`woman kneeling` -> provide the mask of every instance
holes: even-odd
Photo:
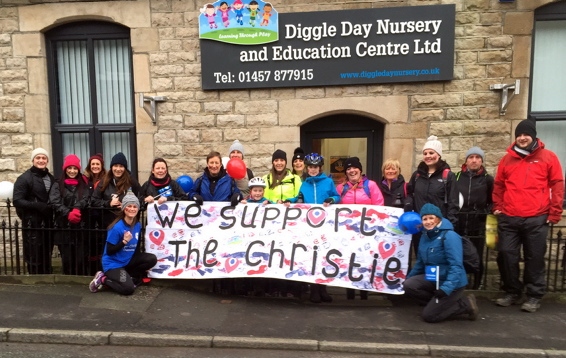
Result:
[[[422,207],[420,214],[422,219],[423,229],[418,249],[417,259],[415,265],[408,275],[404,285],[405,294],[415,299],[425,306],[422,313],[423,320],[430,323],[439,322],[458,315],[466,314],[470,320],[477,320],[478,309],[474,295],[464,296],[464,290],[467,284],[467,279],[463,264],[463,257],[462,238],[453,230],[453,226],[449,220],[443,218],[441,211],[437,206],[427,203]],[[425,272],[431,274],[433,280],[425,276]]]
[[[122,295],[129,295],[133,294],[136,287],[142,284],[143,279],[146,275],[147,270],[151,269],[157,263],[157,259],[155,255],[148,253],[141,252],[139,243],[141,226],[138,220],[138,215],[140,207],[140,203],[137,197],[129,190],[122,200],[122,210],[116,220],[110,225],[107,236],[106,244],[103,255],[102,260],[103,271],[98,271],[89,286],[91,292],[98,292],[103,286],[107,286]]]

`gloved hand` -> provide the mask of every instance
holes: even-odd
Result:
[[[71,224],[77,224],[80,222],[81,218],[81,213],[79,209],[75,208],[71,210],[68,215],[68,219]]]
[[[191,198],[197,205],[202,206],[204,201],[202,196],[201,196],[197,194],[196,194]]]
[[[324,201],[324,203],[328,203],[330,204],[334,203],[334,199],[330,197],[326,198]]]
[[[447,297],[447,295],[443,290],[439,289],[434,291],[434,297],[438,299],[440,299],[446,297]]]
[[[239,203],[242,198],[241,194],[237,193],[232,194],[230,201],[231,205],[231,206],[235,206]]]
[[[44,212],[48,210],[49,208],[48,204],[43,202],[35,202],[33,206],[35,210],[42,212]]]

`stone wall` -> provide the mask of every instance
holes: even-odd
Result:
[[[225,154],[233,139],[239,139],[246,147],[248,166],[258,174],[265,174],[270,167],[271,152],[280,147],[290,153],[299,143],[300,125],[329,113],[355,113],[364,115],[386,124],[384,156],[401,158],[404,173],[411,172],[420,159],[420,151],[427,136],[435,134],[443,141],[445,158],[455,169],[463,162],[465,150],[474,145],[480,145],[487,152],[486,165],[492,173],[511,139],[512,128],[527,115],[533,10],[553,0],[535,0],[501,3],[497,0],[399,0],[381,1],[276,0],[271,2],[280,13],[442,4],[456,4],[456,27],[454,80],[448,82],[224,91],[202,91],[200,84],[200,60],[197,19],[201,2],[194,0],[147,0],[84,2],[0,0],[0,180],[13,180],[30,165],[29,154],[34,146],[51,147],[50,126],[44,38],[42,32],[65,22],[94,19],[117,22],[131,28],[135,92],[168,97],[168,101],[158,105],[160,121],[155,127],[141,107],[136,109],[140,178],[147,178],[152,158],[163,155],[169,162],[172,174],[188,173],[194,177],[205,167],[205,155],[213,149]],[[489,84],[512,83],[516,78],[521,80],[520,94],[513,99],[505,116],[499,116],[500,91],[489,91]]]

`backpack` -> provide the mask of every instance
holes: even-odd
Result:
[[[478,273],[480,270],[480,260],[479,255],[476,248],[469,238],[465,236],[461,236],[462,241],[463,255],[463,265],[466,273],[471,274]],[[442,239],[444,245],[445,236],[446,232],[445,230]]]
[[[371,196],[369,186],[369,180],[364,180],[363,183],[363,188],[367,196],[371,199]],[[340,195],[341,199],[343,197],[350,188],[348,182],[343,185],[343,189],[341,194]]]

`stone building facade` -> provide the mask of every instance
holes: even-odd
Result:
[[[458,168],[468,147],[479,145],[486,151],[488,171],[493,172],[511,140],[514,126],[528,115],[530,65],[534,10],[555,0],[519,0],[508,2],[493,0],[345,0],[341,1],[303,0],[273,0],[273,5],[281,13],[290,12],[377,8],[399,6],[455,4],[456,10],[454,77],[452,81],[417,83],[212,91],[201,90],[199,45],[197,20],[201,3],[195,0],[70,1],[51,0],[0,0],[0,180],[14,181],[19,174],[30,166],[29,155],[34,147],[52,148],[48,77],[44,32],[63,24],[76,21],[99,20],[122,24],[130,29],[135,99],[136,105],[140,94],[166,96],[168,101],[157,104],[159,118],[155,126],[146,112],[137,105],[135,110],[138,176],[142,182],[147,178],[153,157],[165,157],[169,162],[172,176],[187,173],[195,178],[205,166],[205,157],[211,149],[225,154],[233,140],[239,139],[246,147],[246,163],[256,174],[264,174],[271,168],[271,153],[278,148],[284,149],[290,158],[294,148],[300,144],[300,127],[315,119],[328,114],[346,113],[359,114],[384,124],[383,158],[400,158],[404,174],[411,172],[419,162],[421,149],[428,135],[437,135],[444,145],[444,157],[453,168]],[[500,92],[488,89],[491,84],[511,83],[521,79],[520,94],[512,99],[505,115],[500,115]]]

